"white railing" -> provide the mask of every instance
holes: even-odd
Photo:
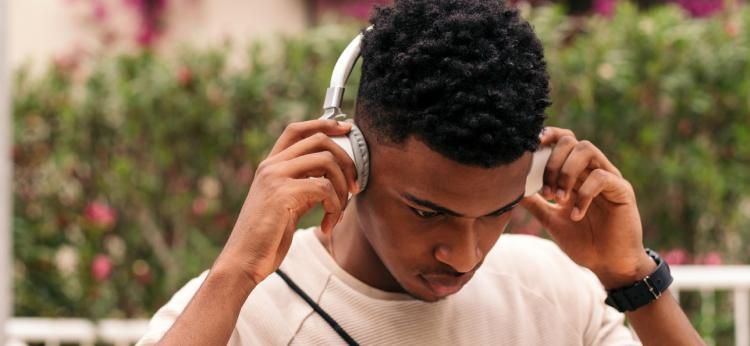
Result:
[[[12,318],[5,328],[11,341],[6,346],[21,346],[27,343],[43,343],[47,346],[57,346],[63,343],[68,344],[92,345],[100,343],[122,346],[134,344],[147,330],[148,320],[103,320],[96,324],[87,320],[79,319]],[[740,346],[750,346],[750,301],[749,297],[750,287],[750,265],[744,266],[671,266],[675,281],[670,289],[679,300],[679,291],[690,291],[709,292],[716,291],[732,291],[734,296],[735,345]]]
[[[672,289],[678,299],[680,291],[701,291],[705,296],[712,291],[733,291],[734,309],[735,346],[750,346],[750,265],[738,266],[707,266],[685,265],[672,267],[672,273],[675,280]]]
[[[78,344],[84,346],[93,346],[96,342],[118,346],[128,346],[134,344],[147,330],[148,320],[103,320],[96,324],[88,320],[82,319],[17,318],[12,318],[6,326],[9,342],[7,346],[20,346],[29,343],[42,343],[46,346],[58,346],[62,344]]]

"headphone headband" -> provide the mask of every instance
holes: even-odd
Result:
[[[360,55],[361,43],[363,36],[362,32],[349,43],[336,62],[331,78],[330,86],[327,90],[323,107],[324,113],[321,119],[332,119],[342,114],[341,109],[346,82],[348,81],[350,74]],[[372,25],[364,30],[372,30]]]

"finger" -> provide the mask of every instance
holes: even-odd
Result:
[[[563,137],[569,136],[570,137],[576,138],[575,134],[569,129],[564,129],[556,127],[545,127],[542,132],[540,139],[540,145],[544,146],[551,145],[556,143]]]
[[[333,185],[329,179],[323,178],[307,178],[294,180],[292,187],[301,192],[306,199],[307,207],[311,207],[314,203],[321,202],[325,213],[321,223],[321,230],[326,233],[330,232],[342,215],[342,205]]]
[[[324,151],[328,151],[332,153],[337,164],[343,171],[348,184],[348,191],[357,192],[356,180],[357,176],[356,169],[353,161],[344,150],[331,139],[328,135],[318,132],[308,137],[293,144],[284,150],[268,159],[272,162],[284,161],[308,154]]]
[[[589,169],[595,169],[600,168],[600,160],[605,156],[591,142],[583,140],[576,143],[572,151],[568,156],[558,174],[557,187],[564,192],[559,197],[561,202],[565,202],[569,198],[571,191],[575,186],[577,181],[583,181],[587,178],[581,175],[588,173]]]
[[[332,153],[328,151],[321,151],[301,156],[279,163],[278,165],[282,175],[294,178],[324,177],[330,180],[336,192],[340,199],[341,205],[345,205],[348,199],[348,191],[346,179],[342,170],[335,160]]]
[[[556,194],[558,192],[559,188],[557,184],[559,177],[559,173],[563,165],[574,148],[577,142],[575,138],[571,136],[563,136],[557,140],[546,166],[544,176],[544,185],[549,187],[552,194]]]
[[[555,220],[560,218],[562,207],[558,205],[550,203],[541,196],[537,194],[535,194],[521,200],[520,205],[529,211],[543,226],[548,228],[555,224]]]
[[[571,212],[570,217],[574,221],[580,221],[586,214],[593,200],[597,197],[601,195],[609,202],[617,204],[634,203],[634,193],[632,187],[628,182],[613,173],[603,169],[596,169],[590,172],[588,177],[577,191],[575,205]]]
[[[330,136],[344,135],[351,130],[352,124],[345,122],[340,122],[332,119],[324,120],[317,119],[308,121],[291,123],[284,130],[275,143],[269,155],[272,156],[280,152],[295,143],[316,133],[321,132]]]

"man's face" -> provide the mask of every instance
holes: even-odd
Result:
[[[370,180],[365,191],[355,198],[359,226],[380,260],[404,291],[421,300],[436,301],[458,291],[471,278],[499,237],[510,219],[511,210],[524,192],[526,176],[530,168],[532,154],[527,153],[512,163],[489,169],[457,163],[430,149],[419,140],[410,137],[403,145],[395,146],[370,143]]]

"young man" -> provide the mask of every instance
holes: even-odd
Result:
[[[397,0],[393,6],[378,9],[372,19],[373,29],[364,33],[362,48],[363,67],[356,120],[369,145],[370,175],[366,189],[359,191],[355,168],[348,155],[328,137],[348,134],[352,125],[326,119],[289,124],[259,168],[231,236],[210,270],[187,284],[153,317],[151,329],[139,344],[190,345],[383,344],[634,345],[639,343],[623,324],[623,315],[605,303],[606,289],[628,288],[656,271],[658,263],[644,251],[640,220],[632,187],[594,144],[577,140],[570,130],[542,127],[548,100],[548,79],[541,44],[518,12],[497,0]],[[672,296],[665,291],[625,314],[644,344],[683,345],[703,343]],[[529,236],[501,235],[516,204],[520,204],[545,224],[556,243]],[[533,152],[540,146],[555,146],[546,168],[542,194],[522,198]],[[320,228],[294,231],[299,218],[319,202],[326,212]]]

